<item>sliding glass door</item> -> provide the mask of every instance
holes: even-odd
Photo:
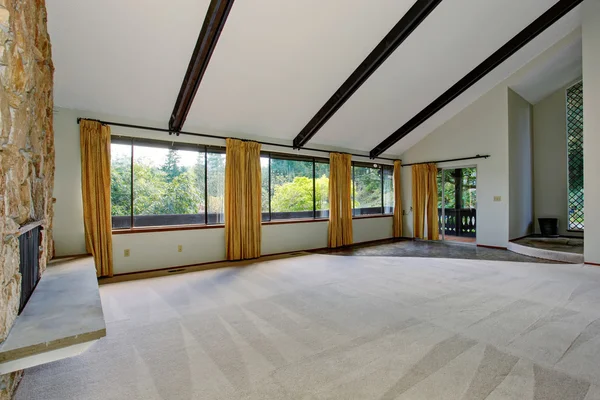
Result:
[[[438,210],[440,237],[443,240],[472,243],[476,243],[476,188],[477,176],[476,167],[464,167],[462,168],[444,168],[438,170]]]

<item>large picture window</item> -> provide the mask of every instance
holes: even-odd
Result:
[[[262,178],[262,221],[268,221],[290,219],[327,218],[329,214],[328,194],[329,190],[329,165],[327,160],[304,157],[298,157],[276,154],[263,154],[261,158]]]
[[[381,214],[389,214],[393,213],[394,200],[393,185],[393,167],[380,165],[357,163],[353,163],[352,169],[353,183],[353,216]]]
[[[568,230],[584,230],[584,184],[583,175],[584,171],[583,160],[583,83],[580,82],[567,89],[566,97],[567,99],[567,143],[568,177]]]
[[[140,139],[113,137],[111,145],[111,193],[113,229],[140,227],[199,224],[223,223],[225,153],[223,149],[212,149],[201,145],[165,142]]]
[[[111,145],[111,193],[113,230],[141,227],[211,224],[224,224],[224,211],[225,173],[226,157],[224,148],[123,137],[113,137]],[[304,157],[264,152],[261,156],[262,184],[262,221],[271,221],[297,219],[320,219],[329,217],[329,160],[324,158]],[[355,216],[393,213],[393,167],[354,163],[352,167],[353,212]]]

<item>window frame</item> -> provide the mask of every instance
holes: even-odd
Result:
[[[269,225],[294,223],[313,222],[327,221],[328,217],[317,216],[316,203],[316,164],[320,163],[329,165],[329,159],[324,157],[308,156],[274,152],[266,151],[261,151],[261,158],[268,158],[268,219],[265,220],[263,214],[261,205],[261,220],[262,224]],[[308,162],[312,163],[312,217],[298,218],[287,218],[273,219],[272,202],[272,166],[271,162],[273,159],[278,160],[283,160],[304,162]]]
[[[570,114],[569,111],[569,91],[577,85],[582,85],[582,93],[583,91],[583,80],[581,79],[566,87],[565,92],[565,124],[566,156],[566,160],[567,190],[566,189],[567,204],[566,217],[567,223],[566,232],[575,232],[584,233],[585,217],[585,211],[582,212],[583,219],[581,228],[577,227],[571,227],[571,200],[570,195],[571,187],[570,170],[569,141],[570,132],[569,121]],[[582,147],[583,150],[583,136],[584,132],[582,131],[581,135]],[[584,109],[584,100],[582,96],[581,105]],[[582,186],[582,199],[584,196],[584,191]],[[581,174],[583,175],[583,169]],[[581,177],[583,182],[583,176]]]
[[[129,227],[119,228],[114,228],[111,204],[111,230],[113,234],[142,233],[177,230],[207,229],[214,228],[223,228],[225,223],[208,223],[208,189],[207,180],[208,162],[207,164],[208,153],[212,153],[225,154],[226,150],[224,146],[216,146],[193,143],[169,141],[134,137],[119,135],[111,135],[111,144],[123,144],[131,146],[130,161],[130,198]],[[134,182],[135,146],[154,147],[169,150],[177,150],[194,151],[204,154],[204,223],[176,224],[165,225],[135,226],[135,220],[134,201],[135,197],[134,188]],[[184,215],[203,215],[202,214],[181,214]]]
[[[352,161],[352,197],[351,201],[352,205],[352,214],[353,218],[371,218],[393,216],[395,205],[391,207],[391,212],[386,212],[385,199],[385,186],[384,182],[385,178],[385,170],[391,171],[391,175],[393,180],[393,165],[386,164],[372,163],[361,161]],[[356,215],[355,212],[356,185],[355,174],[355,167],[378,169],[380,173],[381,199],[380,204],[381,212],[377,213]],[[393,184],[392,189],[393,191]]]

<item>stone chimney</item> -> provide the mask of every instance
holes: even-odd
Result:
[[[51,47],[46,25],[47,17],[44,0],[0,0],[0,286],[0,343],[6,338],[17,316],[20,297],[21,277],[19,271],[19,246],[16,234],[20,226],[32,221],[43,221],[43,236],[41,242],[40,275],[44,270],[48,260],[52,255],[52,221],[53,205],[52,198],[54,170],[53,115],[53,66],[51,58]],[[0,399],[10,399],[20,377],[20,372],[0,377]]]

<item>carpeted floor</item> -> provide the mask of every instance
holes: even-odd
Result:
[[[600,268],[579,265],[500,262],[477,260],[310,255],[260,263],[243,268],[230,268],[106,285],[100,287],[109,334],[84,355],[27,370],[18,390],[16,400],[201,399],[431,399],[600,400]]]

